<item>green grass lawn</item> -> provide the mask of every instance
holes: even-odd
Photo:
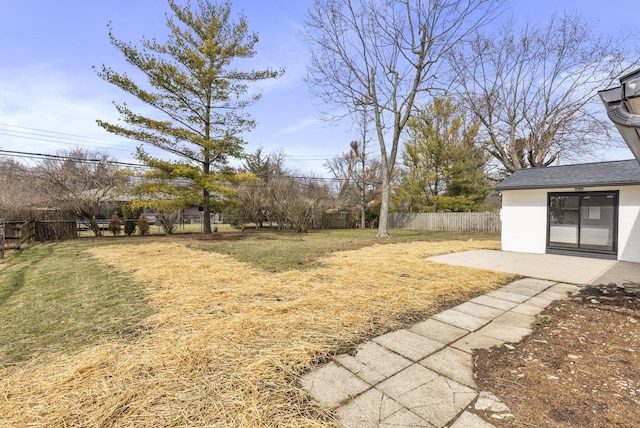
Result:
[[[228,239],[205,241],[195,241],[190,244],[193,248],[230,255],[240,261],[250,263],[259,268],[272,272],[279,272],[291,270],[312,269],[320,266],[318,260],[328,254],[339,251],[354,250],[376,244],[380,245],[419,241],[443,241],[466,240],[472,238],[476,240],[499,240],[499,234],[423,231],[401,230],[391,230],[391,238],[376,238],[377,230],[367,229],[349,229],[345,230],[329,230],[315,231],[305,234],[290,232],[278,232],[266,230],[243,233],[238,232],[227,234]]]
[[[17,252],[8,252],[7,257],[0,265],[0,366],[10,365],[44,353],[76,350],[88,345],[120,335],[126,334],[151,312],[142,295],[142,288],[129,280],[126,276],[109,270],[82,254],[83,249],[101,243],[90,243],[79,240],[56,244],[39,245]]]
[[[332,252],[358,249],[369,245],[419,241],[437,241],[479,239],[497,239],[497,235],[397,230],[393,230],[391,238],[377,239],[375,230],[345,230],[315,231],[304,235],[291,232],[259,231],[240,232],[230,229],[210,237],[191,235],[136,237],[108,237],[93,239],[80,239],[61,243],[38,245],[19,251],[8,251],[5,259],[0,262],[0,367],[9,365],[52,352],[76,350],[95,343],[131,333],[139,322],[153,311],[143,297],[142,286],[134,283],[125,275],[108,269],[82,253],[85,249],[97,246],[128,244],[134,252],[137,246],[158,240],[179,240],[196,249],[230,255],[238,260],[270,272],[311,269],[320,267],[319,259]]]

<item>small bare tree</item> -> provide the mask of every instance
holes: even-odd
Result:
[[[605,142],[610,145],[609,132],[612,128],[598,101],[592,109],[598,91],[611,85],[618,77],[637,65],[638,53],[632,56],[625,53],[626,43],[598,35],[591,24],[575,13],[553,16],[545,26],[527,25],[520,29],[510,20],[494,34],[478,35],[471,44],[457,50],[449,59],[458,78],[459,97],[481,122],[484,131],[485,149],[510,173],[522,168],[549,166],[561,157],[568,159],[576,155],[582,155]]]
[[[279,213],[280,217],[285,219],[298,233],[305,233],[312,227],[318,223],[322,214],[329,206],[330,199],[328,187],[322,182],[311,178],[304,179],[298,178],[284,177],[270,181],[272,189],[275,206]]]
[[[422,1],[400,0],[316,0],[308,12],[307,33],[313,49],[308,81],[313,91],[322,99],[343,109],[345,114],[360,115],[364,106],[372,119],[380,149],[382,173],[382,197],[378,237],[388,237],[388,216],[391,189],[390,185],[401,136],[409,119],[413,113],[416,100],[424,98],[439,84],[437,76],[446,54],[454,47],[489,21],[502,2],[501,0],[426,0]]]
[[[360,219],[360,227],[364,229],[366,225],[366,212],[370,202],[374,199],[373,193],[380,181],[379,176],[379,162],[378,158],[367,155],[366,149],[367,145],[355,140],[350,143],[350,150],[340,156],[325,161],[325,167],[337,182],[337,191],[341,209],[347,209],[355,212]]]
[[[30,212],[34,204],[42,197],[34,186],[35,170],[17,162],[10,160],[0,160],[0,218],[7,220],[24,220],[32,215]]]
[[[96,211],[101,204],[106,208],[112,204],[114,190],[125,182],[126,178],[119,168],[114,166],[112,157],[105,153],[77,148],[68,151],[64,151],[46,159],[39,165],[39,189],[53,207],[68,211],[89,222],[89,226],[96,236],[103,236],[96,218]]]
[[[272,180],[284,178],[286,172],[284,161],[284,156],[283,152],[264,153],[260,146],[256,151],[245,155],[241,169],[242,173],[253,174],[253,179],[244,180],[240,182],[234,196],[237,202],[236,214],[239,221],[249,220],[254,222],[257,228],[262,228],[265,220],[273,223],[275,211]]]

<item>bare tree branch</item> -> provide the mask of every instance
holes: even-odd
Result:
[[[324,101],[338,107],[330,116],[336,118],[358,113],[362,105],[366,106],[374,123],[381,154],[382,182],[382,198],[378,237],[388,237],[388,212],[390,204],[390,183],[396,161],[399,141],[417,101],[426,101],[430,93],[443,85],[438,78],[439,71],[446,65],[444,58],[454,47],[492,19],[499,9],[502,0],[316,0],[309,11],[307,22],[307,37],[313,47],[308,82],[315,93]]]
[[[609,86],[626,71],[637,66],[638,54],[630,55],[625,51],[625,42],[596,35],[592,25],[575,13],[553,16],[546,26],[526,25],[520,29],[510,20],[494,34],[477,36],[468,46],[460,46],[449,59],[456,76],[459,96],[482,123],[486,150],[509,172],[528,167],[545,167],[561,159],[570,159],[592,152],[606,140],[610,146],[611,124],[604,115],[596,113],[601,109],[599,103],[595,104],[597,91]]]

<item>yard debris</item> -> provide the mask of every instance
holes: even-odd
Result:
[[[353,251],[335,253],[323,260],[323,267],[313,270],[270,273],[239,262],[228,256],[188,248],[184,243],[151,242],[132,251],[129,245],[100,246],[88,251],[91,256],[126,273],[133,281],[147,285],[147,298],[156,311],[142,323],[145,334],[131,335],[68,355],[51,355],[0,370],[0,426],[256,426],[339,426],[332,413],[312,401],[296,382],[302,373],[374,336],[404,326],[474,296],[485,293],[511,281],[514,276],[438,264],[424,260],[428,256],[469,249],[496,248],[496,241],[455,241],[376,245]],[[400,275],[410,271],[410,278]]]
[[[640,415],[637,411],[640,382],[637,375],[640,368],[640,357],[631,346],[640,341],[640,328],[632,320],[640,319],[640,299],[628,295],[629,289],[608,284],[603,286],[587,287],[571,299],[554,302],[543,312],[554,316],[553,323],[534,325],[533,333],[517,344],[513,350],[502,347],[476,351],[475,357],[476,367],[475,377],[478,387],[491,392],[511,408],[518,426],[578,428],[611,426],[640,427]],[[498,421],[483,413],[478,414],[498,427],[513,427],[513,420]],[[594,305],[592,299],[601,302]],[[542,347],[540,341],[548,342]]]

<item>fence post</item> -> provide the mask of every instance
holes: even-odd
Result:
[[[4,220],[0,218],[0,259],[4,259],[5,241],[5,229]]]

